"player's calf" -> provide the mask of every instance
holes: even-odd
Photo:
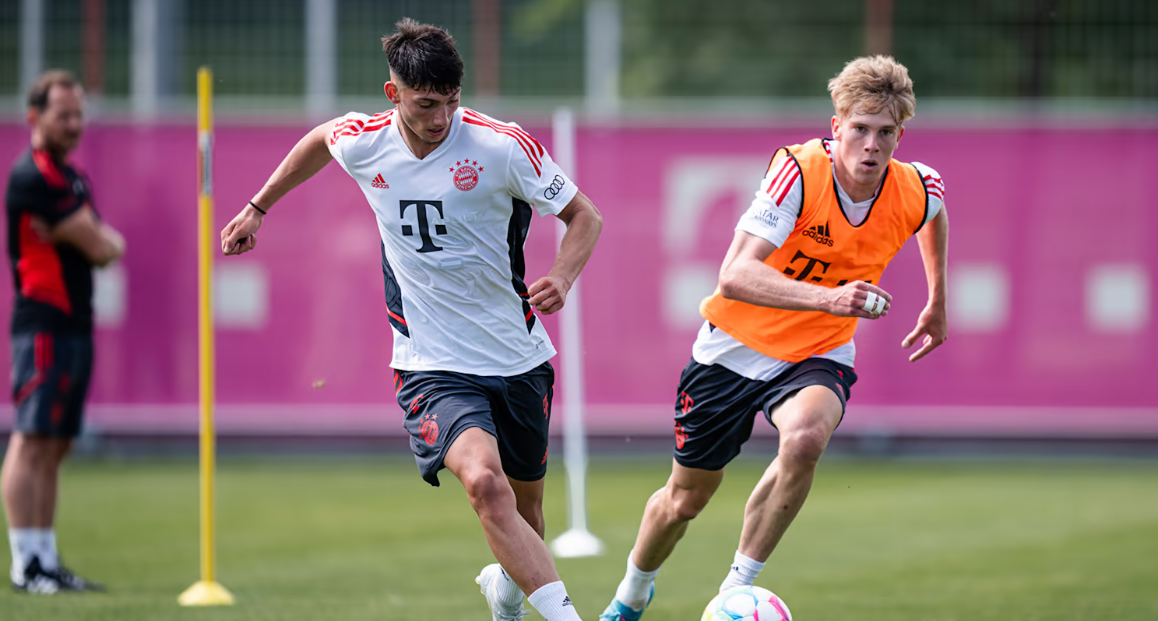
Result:
[[[509,479],[510,484],[514,492],[516,500],[516,508],[519,514],[542,539],[545,535],[545,521],[542,510],[544,483],[542,479],[535,481],[521,481]]]

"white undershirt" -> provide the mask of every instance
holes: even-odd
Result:
[[[741,218],[736,229],[765,239],[779,248],[786,241],[802,211],[802,180],[798,174],[793,182],[792,170],[783,170],[795,166],[793,158],[785,158],[780,164],[768,171],[750,207]],[[693,357],[698,363],[706,365],[718,364],[746,378],[769,382],[794,363],[768,356],[746,346],[719,328],[714,328],[705,320],[693,346]],[[939,174],[924,164],[913,162],[923,178],[929,193],[929,207],[925,222],[931,221],[943,207],[944,186]],[[836,179],[834,167],[833,178],[842,210],[852,226],[859,226],[865,219],[876,197],[854,204]],[[854,368],[856,349],[854,339],[829,351],[811,357],[829,359]],[[827,141],[835,148],[836,141]]]

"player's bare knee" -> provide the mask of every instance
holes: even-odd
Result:
[[[780,441],[780,452],[778,456],[782,466],[792,470],[809,470],[814,468],[821,457],[827,445],[829,433],[821,425],[813,425],[786,432]]]
[[[696,518],[708,504],[711,494],[699,489],[674,488],[671,492],[669,509],[671,517],[677,522],[687,522]]]
[[[476,512],[481,514],[486,511],[491,511],[506,504],[514,505],[514,495],[504,474],[487,468],[476,468],[465,474],[462,481],[470,501]]]
[[[36,470],[47,467],[52,463],[54,454],[54,447],[48,439],[20,434],[14,434],[8,451],[13,451],[13,458],[15,463],[24,468],[30,468]]]

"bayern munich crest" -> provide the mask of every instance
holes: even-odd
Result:
[[[430,446],[434,446],[437,442],[439,431],[439,427],[436,421],[437,415],[433,415],[428,413],[421,418],[420,433],[420,437]]]
[[[474,188],[478,185],[480,173],[483,171],[483,167],[478,165],[478,162],[467,159],[456,162],[455,166],[449,169],[453,174],[454,186],[462,191],[468,191]]]

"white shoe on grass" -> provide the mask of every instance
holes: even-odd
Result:
[[[492,621],[521,621],[529,612],[524,607],[521,600],[517,606],[505,606],[498,601],[496,591],[499,581],[509,579],[500,565],[496,563],[485,567],[476,578],[475,581],[486,598],[492,614]]]

